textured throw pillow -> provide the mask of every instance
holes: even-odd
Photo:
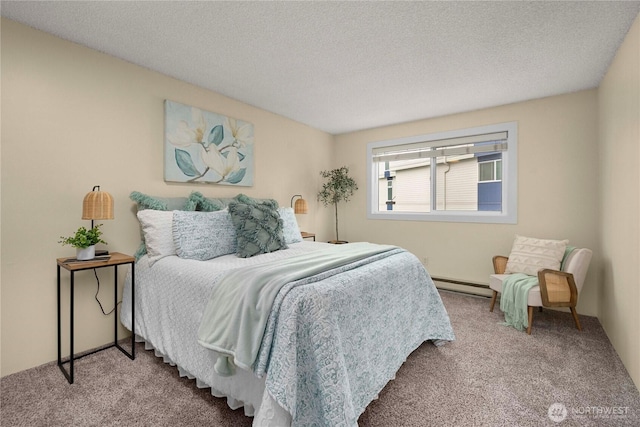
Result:
[[[216,199],[210,199],[205,197],[199,192],[192,192],[189,197],[187,201],[185,211],[199,211],[210,212],[222,210],[225,206]]]
[[[278,204],[276,200],[272,199],[266,199],[254,198],[241,193],[233,197],[233,201],[252,205],[259,204],[266,204],[270,206],[274,209],[278,209]]]
[[[303,241],[295,215],[293,208],[287,207],[279,207],[278,212],[283,221],[283,232],[286,245],[299,242]]]
[[[139,192],[133,191],[130,195],[130,199],[136,202],[138,210],[149,209],[166,211],[168,208],[166,202]]]
[[[230,203],[236,200],[234,197],[217,197],[219,198],[212,199],[208,199],[211,203],[215,203],[223,207],[222,208],[222,209],[226,209],[229,204]]]
[[[168,211],[173,210],[193,210],[196,208],[190,208],[187,197],[159,197],[151,196],[135,191],[129,194],[130,199],[136,202],[138,210],[148,209]]]
[[[150,265],[152,265],[161,258],[171,255],[176,255],[175,246],[174,247],[172,226],[173,220],[173,211],[167,211],[148,209],[143,209],[136,213],[141,226],[147,254],[148,254]]]
[[[282,249],[287,249],[283,233],[283,222],[277,210],[277,205],[276,201],[259,203],[250,201],[250,203],[242,203],[238,201],[234,201],[229,204],[228,208],[237,236],[237,256],[245,258],[264,253],[273,252]]]
[[[177,255],[182,258],[201,260],[208,260],[220,256],[235,253],[237,245],[235,229],[227,210],[211,212],[195,212],[173,211],[173,241],[175,245]]]
[[[506,266],[505,273],[523,273],[529,275],[536,276],[539,270],[546,269],[550,269],[559,270],[568,242],[568,240],[547,240],[520,236],[516,235],[511,252]]]

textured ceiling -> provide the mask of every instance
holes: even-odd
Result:
[[[244,102],[334,134],[499,105],[597,87],[640,9],[640,2],[210,2],[97,2],[27,2],[1,1],[0,10],[2,16]]]

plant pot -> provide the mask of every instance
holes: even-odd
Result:
[[[94,258],[95,256],[95,245],[93,245],[86,248],[76,248],[77,252],[76,258],[79,260],[90,260]]]

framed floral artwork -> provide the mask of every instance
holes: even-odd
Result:
[[[244,186],[252,186],[254,177],[254,131],[251,123],[235,119],[168,100],[165,100],[164,178],[166,182],[199,183]]]

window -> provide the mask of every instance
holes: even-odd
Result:
[[[386,141],[372,142],[367,145],[368,179],[368,219],[379,219],[505,223],[517,223],[517,124],[512,122]]]
[[[486,161],[481,161],[479,157],[478,162],[479,177],[477,181],[482,182],[501,181],[501,159]]]

